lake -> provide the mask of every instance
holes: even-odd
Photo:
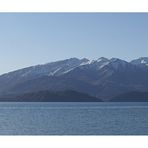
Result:
[[[48,103],[21,103],[18,102],[14,103],[6,103],[0,102],[0,135],[148,135],[148,103],[144,102],[142,103],[136,102],[138,103],[128,103],[122,102],[118,103],[114,102],[110,103],[105,102],[91,103]]]

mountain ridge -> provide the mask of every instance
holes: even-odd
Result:
[[[130,62],[116,58],[107,59],[107,58],[102,57],[95,60],[89,60],[86,58],[79,59],[77,58],[72,58],[64,60],[38,65],[25,68],[14,71],[1,75],[0,76],[0,95],[10,94],[14,94],[29,93],[35,91],[42,91],[46,90],[51,91],[61,91],[70,90],[77,91],[83,93],[87,93],[94,97],[100,98],[104,101],[110,100],[111,98],[126,92],[138,90],[139,91],[148,91],[148,79],[147,77],[148,73],[148,69],[146,63],[148,60],[146,57],[137,59]]]

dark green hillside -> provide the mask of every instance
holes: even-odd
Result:
[[[110,101],[119,102],[148,102],[148,92],[140,92],[132,91],[134,92],[130,92],[123,94],[122,94],[118,96],[117,96]]]
[[[70,90],[66,90],[68,91],[60,91],[56,92],[46,91],[41,91],[29,93],[27,93],[14,97],[16,96],[12,97],[13,98],[6,96],[8,97],[2,97],[0,100],[1,101],[13,101],[18,102],[16,101],[21,102],[101,102],[101,100],[97,98],[91,96],[87,94],[74,91]]]

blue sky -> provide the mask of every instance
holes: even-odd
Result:
[[[21,68],[32,65],[40,64],[63,59],[74,57],[82,58],[85,57],[91,59],[96,59],[103,56],[109,58],[115,57],[124,59],[128,61],[139,57],[148,56],[148,13],[91,13],[0,13],[0,74]]]

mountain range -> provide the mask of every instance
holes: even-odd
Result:
[[[148,92],[148,57],[142,57],[138,59],[133,60],[129,62],[116,58],[109,59],[102,57],[96,60],[90,60],[86,58],[80,59],[76,58],[72,58],[64,60],[48,63],[46,64],[33,66],[17,70],[12,72],[6,73],[0,76],[0,98],[5,98],[5,96],[12,96],[14,97],[23,96],[27,94],[31,96],[35,93],[39,95],[39,92],[48,92],[46,91],[53,92],[65,92],[68,90],[75,92],[84,94],[91,97],[88,98],[98,98],[98,101],[110,101],[116,99],[117,101],[118,96],[127,96],[123,95],[132,92],[137,92],[144,93]]]

